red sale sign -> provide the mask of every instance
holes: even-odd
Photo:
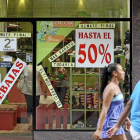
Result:
[[[18,57],[17,59],[13,65],[4,79],[0,85],[0,104],[1,104],[7,95],[14,84],[21,73],[26,65],[26,63],[20,59]]]
[[[76,29],[76,67],[103,67],[109,64],[114,62],[114,30],[112,29]]]

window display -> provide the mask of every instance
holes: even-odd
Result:
[[[3,50],[0,50],[0,63],[1,83],[2,85],[5,80],[5,83],[6,83],[3,88],[1,84],[0,90],[0,98],[1,96],[2,91],[6,94],[6,89],[8,89],[7,96],[3,98],[5,99],[0,103],[0,121],[1,119],[0,126],[0,134],[5,134],[7,133],[15,135],[19,134],[21,135],[25,134],[26,135],[32,135],[31,127],[31,129],[29,129],[28,125],[29,121],[27,115],[29,111],[27,108],[27,102],[21,89],[20,90],[16,87],[22,77],[23,82],[23,87],[25,88],[26,83],[25,81],[26,77],[29,73],[28,69],[26,72],[26,68],[22,69],[21,68],[22,64],[18,64],[20,61],[25,63],[25,62],[32,63],[32,40],[31,36],[32,30],[32,24],[29,22],[14,22],[10,21],[12,22],[3,22],[5,23],[0,22],[0,24],[8,25],[7,26],[0,34],[0,39],[6,42],[0,44],[2,45],[6,44],[7,46],[8,47],[2,46],[7,49]],[[4,79],[6,78],[9,72],[9,76],[7,80]],[[28,25],[28,29],[27,30],[26,25]],[[19,68],[19,69],[15,67],[16,66],[20,67]],[[29,85],[28,81],[26,85]],[[26,48],[28,46],[30,49]],[[24,72],[24,76],[21,76],[23,74]],[[31,87],[31,91],[32,89],[32,85]],[[27,54],[27,59],[26,57]],[[32,96],[31,99],[32,101]]]
[[[5,2],[6,1],[2,0],[5,5],[5,9],[7,5],[7,16],[7,17],[11,18],[24,17],[24,18],[29,17],[34,17],[38,18],[42,17],[46,18],[52,17],[56,18],[57,17],[64,18],[68,17],[67,18],[71,17],[76,18],[82,17],[89,18],[130,18],[129,7],[130,9],[130,1],[128,0],[122,0],[124,1],[118,0],[110,0],[106,1],[102,0],[98,1],[89,0],[88,2],[85,0],[79,0],[75,1],[75,0],[68,1],[62,0],[58,2],[57,0],[39,0],[41,1],[33,0],[35,1],[28,0],[24,0],[18,1],[20,0],[14,0]],[[6,15],[2,15],[2,17],[5,17]],[[3,6],[2,9],[3,11]]]
[[[130,14],[131,4],[130,0],[110,0],[106,1],[102,0],[97,1],[75,0],[68,1],[62,0],[58,2],[57,0],[33,0],[0,0],[0,16],[5,21],[6,17],[8,22],[0,22],[0,84],[2,83],[5,77],[18,58],[27,63],[27,65],[23,72],[18,78],[6,97],[0,106],[0,134],[6,133],[7,136],[8,133],[18,135],[32,135],[32,130],[87,130],[95,130],[97,127],[97,123],[101,110],[103,101],[100,97],[101,80],[103,69],[103,67],[113,62],[121,64],[125,73],[125,80],[120,83],[119,85],[124,97],[124,103],[126,104],[129,99],[130,93],[130,79],[131,75],[130,70],[131,49],[130,40]],[[22,77],[24,79],[24,87],[22,91],[16,87]],[[56,17],[60,17],[64,21],[50,21],[53,20],[57,20]],[[32,78],[35,68],[36,65],[36,81],[35,78],[35,74]],[[0,86],[0,95],[4,88]],[[33,46],[34,48],[34,56],[33,56]],[[97,19],[99,21],[93,21]],[[36,90],[31,91],[36,88]],[[34,115],[32,116],[33,111]]]
[[[60,33],[65,36],[63,40],[59,42],[48,42],[46,36],[49,37],[49,34],[44,34],[44,43],[40,39],[40,32],[38,32],[37,37],[37,63],[42,61],[42,65],[45,69],[47,66],[47,73],[48,78],[51,82],[52,88],[57,95],[63,105],[64,106],[60,107],[56,104],[55,99],[53,103],[49,104],[40,104],[36,109],[36,129],[70,129],[68,130],[75,129],[90,129],[95,130],[97,125],[97,121],[99,117],[102,105],[102,100],[100,97],[100,92],[102,71],[103,67],[107,65],[107,63],[113,63],[110,61],[112,58],[113,62],[121,64],[124,70],[126,71],[126,67],[128,67],[129,63],[125,56],[127,50],[125,49],[127,45],[125,45],[126,39],[124,42],[125,33],[127,29],[125,25],[130,24],[127,22],[113,22],[87,21],[88,24],[85,24],[84,31],[87,30],[91,31],[90,26],[97,29],[95,31],[101,34],[95,34],[99,37],[92,39],[94,44],[95,43],[94,39],[98,39],[97,42],[99,44],[103,44],[96,47],[98,55],[98,59],[100,59],[96,67],[93,62],[93,67],[87,65],[81,66],[76,67],[76,57],[80,57],[74,52],[78,51],[82,61],[86,58],[86,53],[91,53],[91,59],[95,61],[95,47],[91,47],[88,51],[85,47],[81,47],[81,49],[76,49],[75,42],[77,41],[76,36],[76,29],[82,28],[81,23],[83,26],[83,22],[74,22],[76,24],[74,28],[68,27],[62,28],[59,24],[59,28],[54,38],[56,38]],[[123,95],[126,96],[130,94],[129,91],[130,90],[127,86],[125,89],[125,82],[127,80],[127,76],[125,76],[125,81],[120,82],[120,87],[123,91]],[[113,39],[112,44],[108,45],[103,45],[104,42],[102,38],[107,39]],[[37,21],[37,30],[40,30],[40,26],[44,21]],[[75,45],[70,47],[68,50],[62,51],[66,46],[70,46],[73,41]],[[48,86],[47,93],[49,96],[53,96],[50,88]],[[113,54],[107,47],[107,46],[112,47]],[[104,66],[101,66],[98,64],[103,62]],[[114,35],[109,34],[111,30]],[[83,36],[87,38],[88,36],[83,34]],[[53,117],[54,118],[50,118],[52,113]],[[53,23],[51,27],[53,29]],[[64,63],[70,63],[67,65]],[[46,114],[43,116],[40,114]],[[70,65],[72,63],[75,65]],[[50,21],[51,23],[54,21]],[[63,84],[63,88],[61,87]],[[97,25],[93,26],[90,25]]]

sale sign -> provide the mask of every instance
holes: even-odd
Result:
[[[75,63],[65,62],[52,62],[52,67],[75,67]]]
[[[27,64],[18,58],[15,62],[10,70],[0,85],[0,104],[1,104],[7,95],[14,84],[21,73],[26,65]]]
[[[65,46],[53,55],[47,59],[51,62],[53,61],[64,53],[76,44],[72,41],[70,43]]]
[[[11,51],[9,52],[13,51],[11,52],[15,51],[13,52],[17,51],[17,38],[0,38],[0,51],[8,51],[6,52]]]
[[[60,108],[62,107],[62,105],[53,87],[45,71],[42,66],[43,65],[39,65],[38,67],[41,74],[49,90],[51,94],[54,99],[55,102],[59,109]]]
[[[114,62],[114,30],[112,29],[76,29],[76,58],[75,63],[76,61],[76,67],[99,67],[103,67],[109,64]]]

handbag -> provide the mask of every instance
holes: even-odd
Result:
[[[51,96],[47,96],[46,100],[44,97],[44,95],[40,95],[40,98],[39,103],[41,104],[45,104],[49,105],[53,103],[54,102],[54,98]]]
[[[24,77],[25,76],[21,75],[16,87],[20,90],[22,90],[24,87],[25,82],[24,81]]]

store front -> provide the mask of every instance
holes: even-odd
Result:
[[[97,1],[75,0],[70,1],[42,0],[39,1],[35,0],[0,0],[0,18],[6,18],[9,20],[0,23],[0,39],[4,39],[5,43],[2,47],[11,46],[6,39],[11,37],[10,42],[14,42],[15,50],[0,50],[0,83],[2,83],[4,79],[18,58],[29,65],[32,64],[34,69],[36,65],[46,82],[46,89],[44,88],[41,79],[39,82],[41,89],[41,95],[39,95],[39,104],[36,108],[35,98],[36,99],[38,94],[35,83],[32,85],[32,101],[34,115],[33,116],[33,131],[44,130],[96,130],[97,124],[101,109],[102,103],[100,96],[102,69],[110,63],[117,63],[121,64],[125,73],[125,80],[120,84],[126,104],[129,98],[131,89],[130,84],[130,67],[131,63],[130,50],[130,36],[131,32],[130,17],[130,0],[110,0],[106,1],[102,0]],[[0,128],[0,134],[10,135],[6,133],[29,136],[33,135],[31,127],[28,127],[30,121],[28,117],[27,104],[25,94],[18,90],[17,85],[20,77],[18,77],[0,106],[1,111],[0,117],[2,116]],[[10,122],[7,122],[10,116],[4,115],[11,110],[12,118]],[[47,90],[47,98],[44,100],[44,94]],[[32,79],[36,79],[33,71],[32,71]],[[11,21],[13,17],[15,21]],[[63,18],[70,18],[68,19],[61,19]]]

